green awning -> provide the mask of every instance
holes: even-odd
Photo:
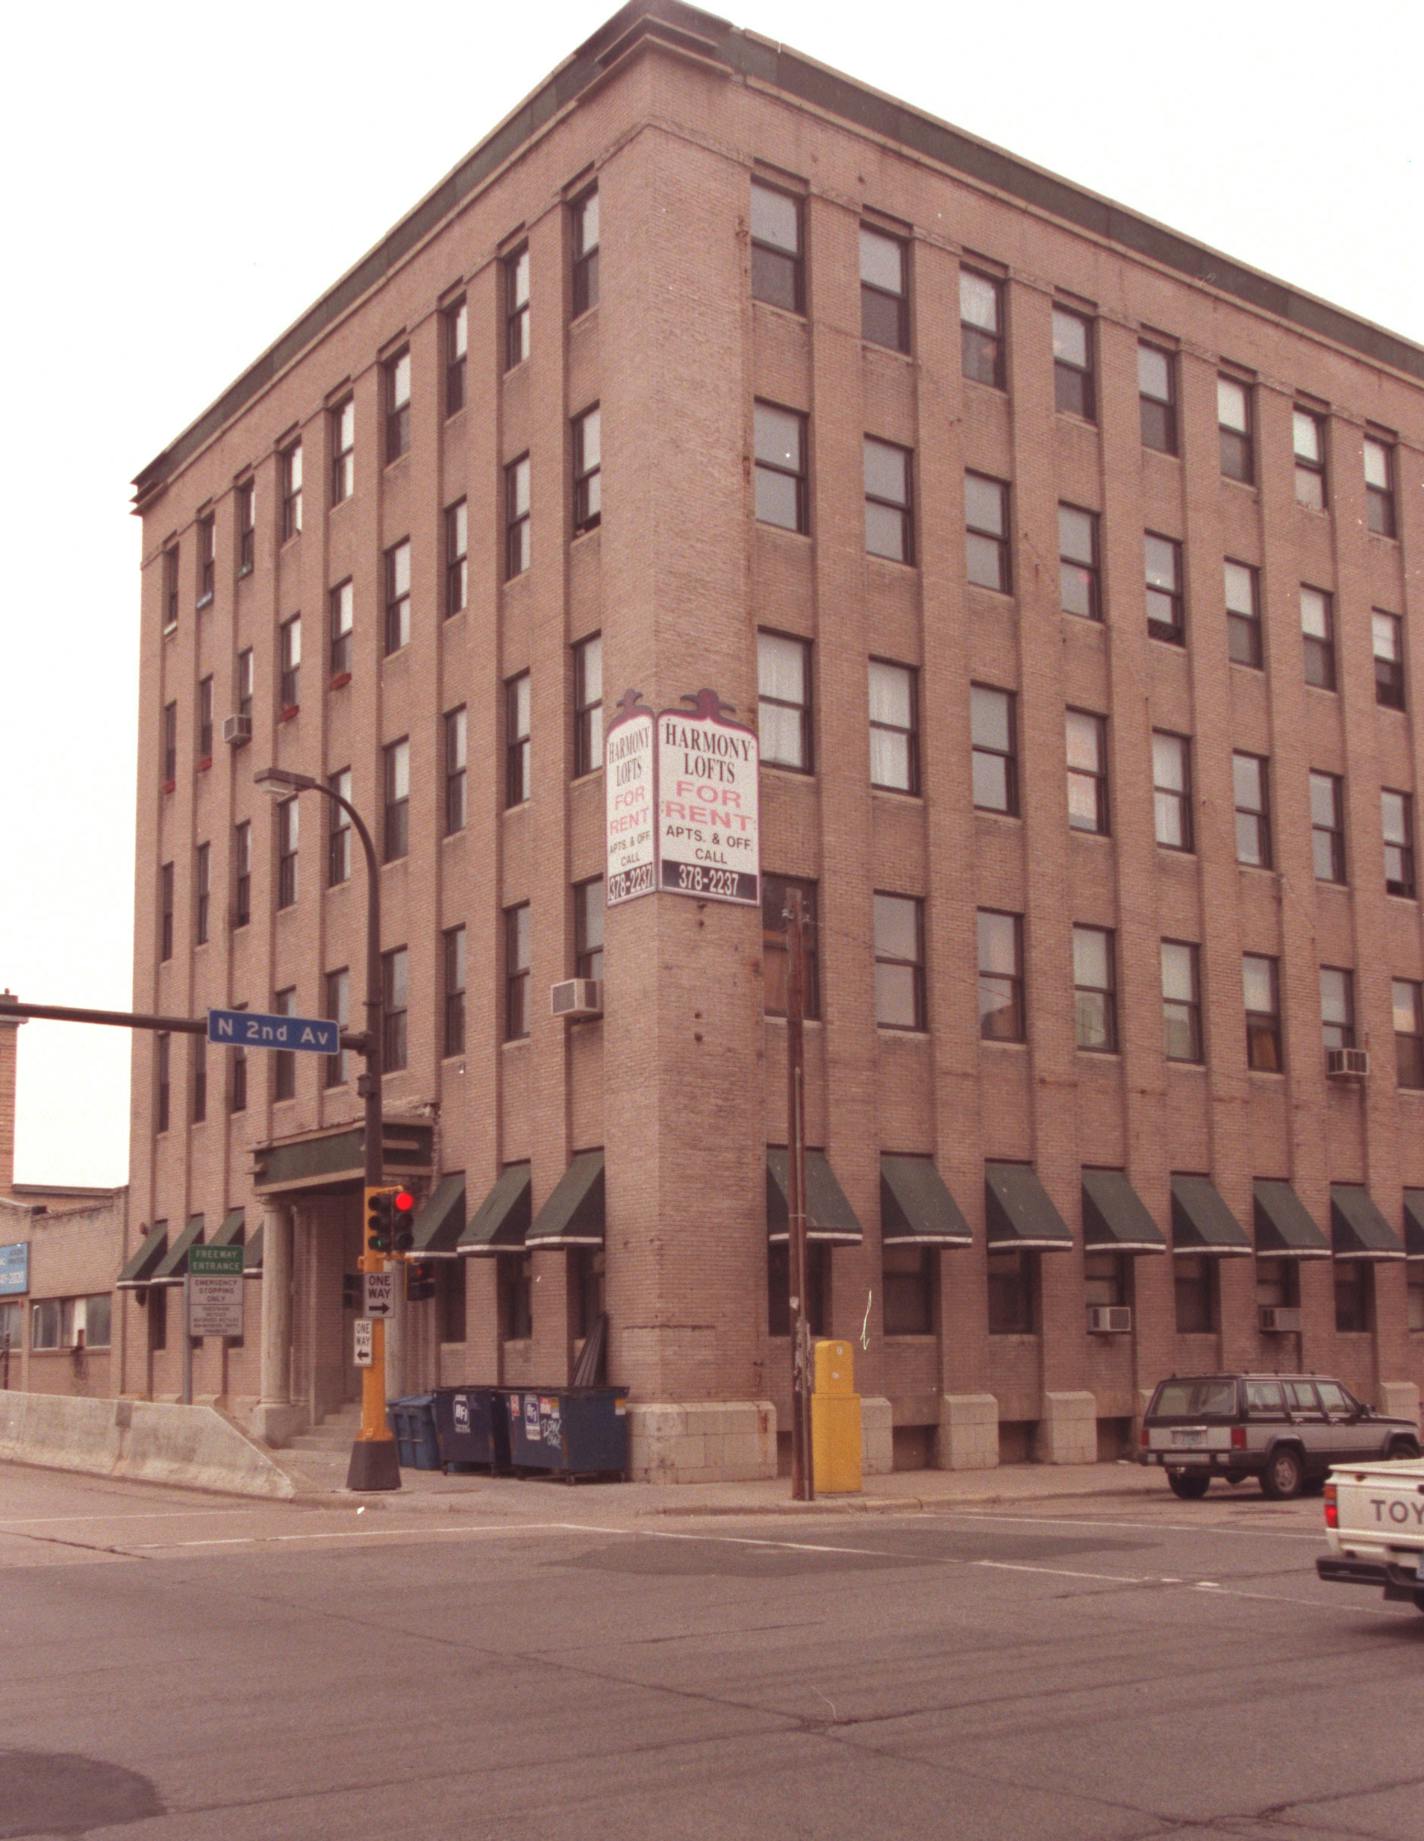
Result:
[[[833,1172],[824,1150],[805,1150],[805,1206],[808,1241],[858,1245],[863,1239],[862,1227]],[[789,1241],[789,1151],[784,1147],[768,1147],[766,1154],[766,1203],[768,1238],[771,1242]]]
[[[1166,1252],[1166,1241],[1124,1172],[1104,1169],[1085,1169],[1082,1174],[1082,1201],[1085,1251],[1144,1253]]]
[[[531,1219],[531,1169],[527,1162],[509,1164],[500,1174],[475,1215],[465,1226],[458,1238],[455,1249],[458,1254],[523,1253]]]
[[[972,1231],[929,1156],[882,1154],[880,1161],[881,1240],[884,1246],[901,1245],[959,1246],[972,1244]]]
[[[1410,1259],[1424,1259],[1424,1189],[1406,1189],[1403,1196],[1404,1208],[1404,1238],[1406,1257]]]
[[[208,1244],[215,1246],[225,1246],[242,1245],[244,1241],[244,1231],[245,1215],[243,1208],[235,1208],[227,1214],[213,1238]]]
[[[457,1244],[465,1226],[465,1191],[464,1176],[462,1172],[443,1178],[418,1212],[414,1223],[411,1257],[426,1258],[452,1258],[457,1256]]]
[[[987,1235],[989,1252],[1027,1250],[1058,1251],[1071,1249],[1073,1244],[1071,1233],[1030,1165],[991,1162],[986,1165]]]
[[[1331,1248],[1288,1182],[1272,1179],[1257,1179],[1254,1184],[1254,1218],[1257,1256],[1284,1258],[1329,1257]]]
[[[263,1270],[263,1249],[264,1227],[260,1222],[255,1231],[244,1243],[244,1260],[243,1275],[245,1279],[252,1278],[261,1279]]]
[[[182,1282],[188,1271],[188,1255],[192,1246],[203,1242],[204,1217],[200,1214],[191,1217],[187,1224],[154,1272],[152,1282],[158,1285],[175,1285]]]
[[[1331,1189],[1331,1213],[1333,1252],[1336,1260],[1365,1260],[1372,1261],[1402,1259],[1405,1255],[1405,1248],[1362,1185],[1332,1184]]]
[[[537,1247],[603,1246],[605,1206],[604,1155],[602,1150],[575,1153],[567,1170],[539,1212],[526,1235],[526,1246]]]
[[[1210,1179],[1199,1175],[1174,1175],[1171,1180],[1172,1208],[1172,1249],[1175,1254],[1230,1256],[1247,1256],[1253,1251],[1250,1240]]]
[[[122,1268],[116,1282],[117,1288],[137,1288],[150,1283],[155,1268],[163,1257],[167,1244],[167,1223],[159,1223],[149,1230],[139,1247]]]

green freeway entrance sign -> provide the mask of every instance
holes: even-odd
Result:
[[[233,1337],[243,1335],[243,1272],[244,1250],[242,1246],[197,1246],[190,1249],[187,1288],[188,1337]]]
[[[189,1270],[194,1276],[205,1275],[241,1276],[244,1269],[244,1249],[241,1245],[213,1246],[198,1245],[191,1248],[189,1255]]]

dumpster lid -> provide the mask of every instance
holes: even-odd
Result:
[[[507,1164],[496,1180],[476,1213],[465,1226],[456,1243],[456,1252],[461,1255],[523,1251],[531,1217],[531,1174],[529,1162]]]
[[[584,1246],[601,1247],[604,1243],[604,1154],[601,1149],[575,1153],[562,1179],[542,1207],[526,1236],[528,1246]]]
[[[167,1222],[159,1222],[149,1229],[137,1250],[124,1265],[116,1281],[118,1288],[135,1288],[151,1283],[153,1271],[163,1257],[167,1244]]]
[[[882,1153],[880,1160],[880,1198],[883,1245],[921,1245],[956,1246],[972,1244],[972,1230],[929,1156]]]
[[[465,1226],[465,1175],[461,1172],[443,1177],[418,1212],[414,1221],[411,1257],[423,1259],[457,1257],[457,1244]]]
[[[192,1216],[180,1235],[154,1272],[152,1282],[158,1285],[177,1285],[186,1277],[188,1269],[188,1255],[193,1245],[203,1243],[204,1216],[200,1214]]]
[[[860,1244],[863,1237],[861,1224],[835,1176],[824,1150],[805,1150],[807,1240],[845,1244]],[[786,1147],[768,1146],[766,1154],[766,1200],[768,1239],[773,1243],[789,1240],[789,1153]]]

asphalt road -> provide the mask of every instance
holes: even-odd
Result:
[[[1424,1841],[1424,1617],[1367,1593],[1317,1583],[1319,1502],[1278,1505],[1236,1495],[1192,1505],[1143,1496],[999,1511],[632,1519],[616,1490],[537,1485],[443,1515],[251,1504],[0,1466],[0,1841],[54,1835],[145,1841],[365,1841],[365,1837],[706,1841],[771,1836],[977,1841],[1138,1841],[1184,1834],[1248,1841]]]

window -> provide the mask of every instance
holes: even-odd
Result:
[[[466,928],[462,925],[445,930],[442,935],[442,973],[443,1009],[442,1054],[446,1058],[465,1054],[465,1042]]]
[[[172,791],[176,780],[177,720],[177,702],[170,702],[164,705],[162,723],[162,783],[165,791]]]
[[[604,879],[600,876],[574,885],[575,976],[584,979],[599,979],[603,978],[605,901]]]
[[[237,556],[237,574],[241,577],[251,573],[255,565],[255,531],[256,519],[255,496],[255,481],[249,478],[239,482],[236,488]]]
[[[1335,775],[1313,771],[1309,774],[1309,785],[1314,873],[1317,880],[1338,883],[1345,882],[1343,782]]]
[[[1178,450],[1176,421],[1175,364],[1174,353],[1143,341],[1138,348],[1138,371],[1141,438],[1143,446],[1169,454],[1176,454]]]
[[[602,766],[603,717],[602,712],[602,642],[599,634],[574,646],[575,777],[594,772]]]
[[[989,1252],[986,1259],[987,1277],[987,1328],[990,1335],[1030,1335],[1036,1333],[1039,1255],[1032,1251]]]
[[[166,962],[172,959],[174,948],[174,898],[175,872],[174,863],[162,864],[160,872],[160,931],[159,954],[160,962]]]
[[[196,606],[200,609],[213,601],[215,582],[215,514],[209,511],[198,518],[196,528],[197,575],[196,584]]]
[[[279,910],[293,906],[297,899],[297,883],[299,831],[299,801],[295,796],[279,803],[276,810],[277,830],[277,906]]]
[[[31,1324],[30,1345],[32,1352],[55,1350],[65,1346],[64,1333],[64,1307],[71,1301],[54,1298],[32,1301],[31,1306]]]
[[[411,636],[411,553],[409,539],[405,539],[386,551],[384,559],[385,591],[384,650],[387,657],[407,645]]]
[[[170,1128],[170,1082],[171,1036],[166,1032],[159,1032],[155,1038],[155,1131],[162,1134]]]
[[[237,1044],[228,1051],[228,1079],[227,1100],[229,1113],[234,1114],[245,1112],[247,1105],[247,1051],[243,1045]],[[247,1007],[244,1003],[235,1007],[241,1011]]]
[[[762,873],[763,968],[764,1008],[766,1015],[782,1016],[786,1014],[788,968],[787,921],[790,891],[800,891],[804,924],[803,983],[803,1015],[809,1019],[819,1018],[819,961],[817,919],[817,884],[813,881]]]
[[[1408,794],[1390,789],[1381,789],[1381,816],[1384,847],[1386,893],[1413,899],[1416,893],[1413,838],[1412,798]]]
[[[1088,833],[1107,834],[1109,827],[1106,733],[1106,718],[1070,708],[1066,713],[1067,778],[1068,821],[1071,828]]]
[[[972,583],[1004,593],[1011,592],[1011,566],[1009,532],[1009,488],[1006,483],[974,473],[966,473],[964,483],[967,579]]]
[[[912,794],[918,793],[917,689],[914,669],[876,659],[869,660],[870,777],[872,786]]]
[[[1369,1262],[1355,1260],[1334,1262],[1335,1329],[1340,1334],[1367,1334],[1372,1328],[1372,1282]],[[1321,1382],[1322,1395],[1326,1392],[1328,1384]]]
[[[505,738],[506,772],[505,804],[508,809],[529,799],[532,789],[531,752],[531,694],[529,673],[525,672],[506,682],[505,690]]]
[[[1055,305],[1052,314],[1052,334],[1055,406],[1058,411],[1075,415],[1090,422],[1096,420],[1096,399],[1092,327],[1090,319]]]
[[[196,847],[194,862],[194,900],[195,904],[194,931],[195,946],[208,943],[210,924],[210,846],[206,841]]]
[[[289,1100],[295,1097],[296,1075],[296,1056],[293,1050],[277,1050],[273,1056],[273,1101]],[[290,987],[276,992],[274,1000],[274,1015],[289,1016],[296,1014],[296,990]]]
[[[330,590],[329,598],[330,674],[332,680],[350,675],[352,661],[352,636],[354,628],[354,584],[349,578]]]
[[[330,499],[334,506],[352,497],[354,490],[355,403],[353,398],[348,397],[329,411],[329,433],[331,457]]]
[[[302,446],[299,440],[279,452],[280,506],[280,523],[281,539],[285,541],[300,534],[302,529]]]
[[[1164,1056],[1169,1061],[1199,1063],[1203,1060],[1200,987],[1199,947],[1194,944],[1162,939],[1160,949],[1164,1031]]]
[[[530,354],[530,321],[529,317],[530,273],[528,245],[522,245],[503,259],[505,314],[505,370],[512,369],[525,360]]]
[[[22,1339],[22,1305],[18,1300],[0,1301],[0,1352],[20,1351]],[[8,1372],[4,1376],[4,1383],[8,1386]]]
[[[464,705],[445,713],[443,718],[444,764],[444,835],[449,836],[461,831],[467,822],[467,711]]]
[[[1229,658],[1234,662],[1257,668],[1263,665],[1263,652],[1259,602],[1259,572],[1252,566],[1228,559],[1224,563],[1224,585],[1227,616]]]
[[[751,291],[753,298],[799,314],[804,311],[804,289],[801,205],[798,198],[753,180],[750,187]]]
[[[1022,916],[1015,914],[980,909],[977,914],[978,1004],[980,1038],[987,1040],[1019,1042],[1026,1040],[1024,993]]]
[[[180,554],[178,545],[174,545],[164,551],[162,560],[163,630],[166,634],[177,630],[179,613],[179,570]]]
[[[1174,1285],[1175,1327],[1179,1334],[1214,1334],[1218,1318],[1217,1260],[1214,1256],[1174,1254],[1172,1261]]]
[[[923,902],[916,898],[878,892],[874,893],[874,953],[876,1022],[880,1027],[905,1030],[923,1030],[926,1026],[923,947]]]
[[[1012,692],[977,684],[971,687],[971,719],[973,803],[977,809],[1014,815],[1018,812],[1017,797],[1015,698]]]
[[[213,747],[213,678],[209,675],[201,678],[198,685],[197,714],[196,752],[200,767],[211,762]]]
[[[408,1050],[408,951],[404,946],[385,951],[381,956],[383,1007],[382,1061],[384,1074],[403,1070],[407,1066]]]
[[[1269,805],[1268,764],[1264,758],[1238,752],[1233,754],[1233,773],[1237,861],[1244,865],[1271,868],[1273,860]]]
[[[244,821],[233,828],[233,927],[238,928],[249,925],[251,914],[251,821]]]
[[[935,1318],[936,1264],[932,1247],[907,1244],[882,1247],[883,1332],[886,1336],[933,1335]]]
[[[1394,979],[1391,984],[1393,1019],[1395,1038],[1397,1083],[1401,1088],[1424,1089],[1424,986],[1415,981]]]
[[[237,713],[250,718],[252,713],[254,690],[254,656],[251,648],[245,648],[236,653],[235,690],[237,705]]]
[[[866,341],[897,351],[908,352],[910,348],[907,276],[907,246],[902,240],[862,224],[860,231],[860,263],[862,336]]]
[[[1372,613],[1372,639],[1375,675],[1375,692],[1377,704],[1402,710],[1405,706],[1405,692],[1403,650],[1403,622],[1398,616],[1376,609]]]
[[[530,1031],[529,991],[531,975],[531,928],[529,903],[524,903],[504,910],[505,1023],[504,1040],[510,1041],[527,1037]]]
[[[1250,484],[1254,478],[1254,451],[1250,389],[1244,382],[1230,377],[1218,376],[1217,387],[1220,464],[1223,477]]]
[[[1153,731],[1154,819],[1156,843],[1167,848],[1189,852],[1193,847],[1190,762],[1190,744],[1188,738],[1163,731]]]
[[[501,1256],[496,1260],[499,1334],[501,1342],[527,1340],[532,1334],[533,1259],[531,1254]]]
[[[1247,1066],[1252,1070],[1280,1073],[1283,1065],[1278,983],[1278,961],[1273,957],[1245,953],[1243,957],[1243,983],[1246,1027]]]
[[[468,333],[467,302],[462,298],[443,309],[442,327],[445,373],[445,415],[450,418],[465,406]]]
[[[206,1042],[200,1038],[191,1038],[190,1057],[191,1102],[190,1117],[192,1125],[204,1123],[206,1119],[207,1097],[207,1079]]]
[[[325,1018],[336,1021],[343,1032],[350,1026],[350,976],[347,967],[325,973],[325,999],[322,1013]],[[340,1054],[322,1058],[322,1083],[324,1088],[330,1088],[344,1084],[349,1080],[351,1051],[342,1048]]]
[[[1117,1048],[1114,937],[1111,931],[1095,927],[1073,925],[1073,962],[1075,997],[1075,1037],[1078,1048],[1099,1052],[1115,1052]]]
[[[1396,537],[1397,530],[1393,484],[1392,447],[1384,440],[1366,435],[1363,444],[1363,454],[1366,495],[1367,524],[1370,531],[1385,537]]]
[[[599,195],[596,187],[586,192],[571,205],[570,212],[572,239],[572,313],[575,319],[599,303]]]
[[[573,437],[573,527],[575,536],[596,527],[601,523],[601,409],[595,404],[574,420],[572,427]]]
[[[963,377],[999,389],[1005,388],[1004,332],[1004,290],[1002,281],[961,267],[959,282],[961,330],[961,364]]]
[[[1120,1253],[1087,1250],[1084,1259],[1084,1302],[1087,1307],[1127,1306],[1130,1301],[1130,1257]]]
[[[325,801],[328,817],[327,887],[337,886],[349,880],[352,872],[352,824],[349,812],[334,799]],[[352,791],[352,777],[350,768],[332,773],[328,780],[329,790],[339,798],[350,802]]]
[[[1300,611],[1303,640],[1305,681],[1309,685],[1332,691],[1336,688],[1336,678],[1333,630],[1332,596],[1321,590],[1303,584],[1300,589]]]
[[[505,576],[508,581],[529,569],[531,558],[530,485],[530,461],[527,453],[505,467]]]
[[[1297,503],[1306,508],[1317,511],[1325,510],[1327,502],[1325,455],[1324,417],[1298,407],[1293,410],[1293,439],[1295,496]]]
[[[754,406],[754,504],[756,520],[803,534],[809,529],[806,469],[806,418],[803,414],[758,400]]]
[[[280,711],[283,717],[296,714],[300,706],[301,625],[299,614],[282,623],[279,628],[279,662],[278,699]]]
[[[467,604],[468,581],[468,520],[466,499],[461,500],[446,508],[444,515],[445,583],[444,612],[446,619],[463,610]]]
[[[1327,1052],[1356,1046],[1353,1009],[1353,977],[1350,971],[1341,968],[1321,966],[1319,974],[1323,1045]]]
[[[1148,632],[1150,637],[1179,645],[1184,644],[1184,601],[1181,545],[1178,541],[1147,531],[1144,535],[1145,593]]]
[[[870,554],[912,565],[914,558],[912,510],[911,452],[906,449],[866,436],[863,443],[866,548]]]
[[[762,763],[809,773],[812,767],[810,690],[810,642],[784,635],[763,631],[758,633],[758,726]]]
[[[1060,603],[1063,612],[1095,620],[1102,619],[1097,513],[1060,502],[1058,509],[1060,568]]]
[[[383,747],[383,802],[382,863],[389,863],[406,856],[409,844],[410,745],[408,739],[402,738]]]

